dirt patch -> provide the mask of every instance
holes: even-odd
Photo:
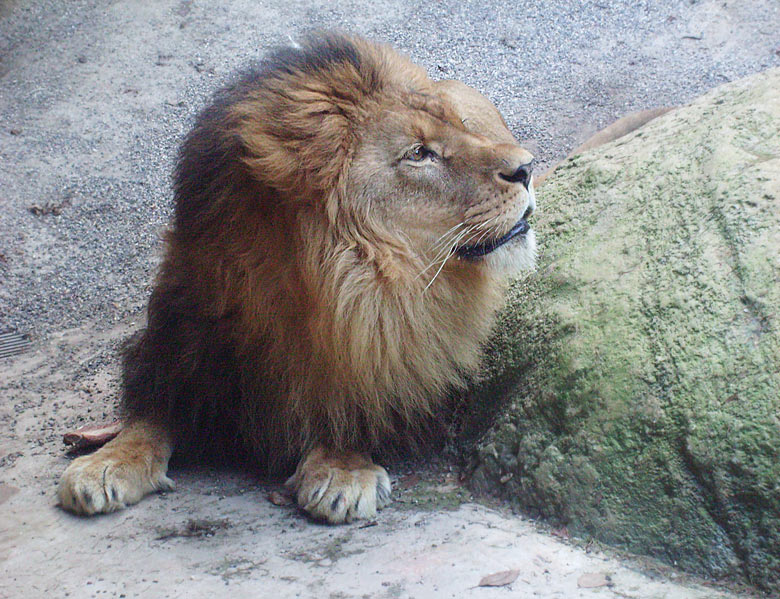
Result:
[[[214,536],[219,533],[228,529],[232,526],[229,520],[216,520],[190,519],[180,527],[168,528],[161,528],[158,536],[154,539],[158,541],[165,541],[176,538],[209,538]]]

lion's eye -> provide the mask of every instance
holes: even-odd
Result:
[[[408,151],[404,156],[405,159],[414,162],[421,162],[427,158],[431,158],[436,154],[424,146],[418,145]]]

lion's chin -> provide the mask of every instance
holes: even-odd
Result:
[[[530,229],[527,233],[512,240],[481,258],[485,267],[495,274],[501,277],[515,277],[523,271],[531,270],[535,267],[536,255],[536,242],[534,230]]]

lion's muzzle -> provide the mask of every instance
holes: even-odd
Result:
[[[510,183],[520,183],[528,190],[532,180],[533,160],[532,160],[524,164],[519,165],[514,171],[510,170],[508,174],[504,171],[499,171],[498,177],[503,180]]]

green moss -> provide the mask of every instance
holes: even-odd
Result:
[[[471,391],[474,414],[466,420],[464,437],[473,465],[472,486],[507,497],[525,510],[567,525],[571,531],[664,559],[698,573],[716,576],[743,576],[763,588],[780,590],[780,312],[780,69],[717,90],[688,107],[665,115],[636,135],[567,162],[540,193],[540,217],[536,224],[542,250],[538,272],[511,287],[507,308],[489,345],[484,377]]]

